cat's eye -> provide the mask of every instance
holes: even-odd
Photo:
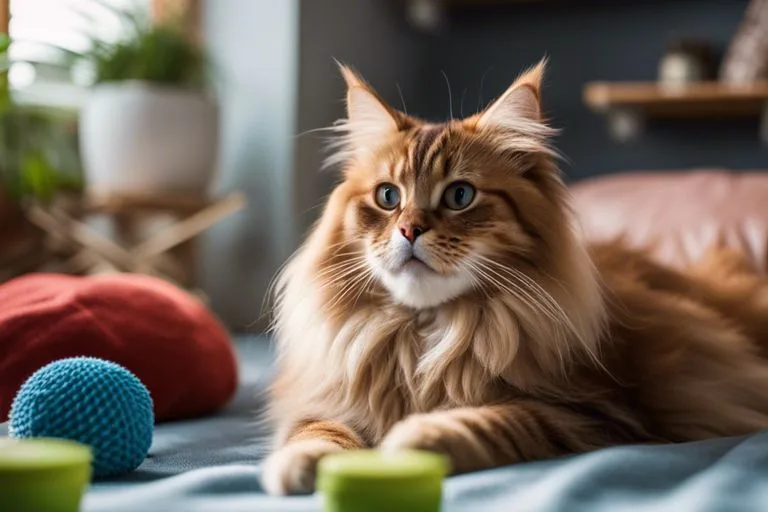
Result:
[[[392,210],[396,208],[400,202],[400,192],[396,185],[385,183],[378,186],[375,192],[375,199],[378,206],[386,210]]]
[[[447,187],[444,193],[443,198],[445,204],[449,209],[456,210],[461,210],[469,206],[475,197],[476,191],[474,187],[468,183],[464,182],[455,182]]]

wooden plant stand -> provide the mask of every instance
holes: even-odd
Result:
[[[194,242],[196,237],[225,218],[243,208],[247,204],[242,193],[235,193],[219,198],[208,198],[152,195],[91,195],[77,198],[62,197],[49,204],[32,203],[26,210],[29,220],[46,233],[49,245],[62,249],[69,255],[61,267],[61,272],[81,275],[115,272],[130,272],[157,276],[201,295],[197,287],[195,271],[196,262]],[[89,222],[95,215],[111,219],[111,232],[106,234]]]

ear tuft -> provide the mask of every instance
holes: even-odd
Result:
[[[338,152],[330,157],[325,164],[331,164],[372,153],[390,136],[399,130],[399,114],[388,106],[371,87],[360,76],[347,66],[336,61],[347,86],[346,104],[347,108],[347,118],[339,122],[336,127],[336,131],[341,132],[342,136],[333,144],[338,148]]]
[[[523,72],[515,81],[513,85],[519,86],[526,86],[532,89],[538,98],[540,94],[541,87],[548,62],[548,58],[544,56],[537,64]]]
[[[547,59],[545,57],[535,66],[523,72],[505,92],[481,114],[477,123],[477,128],[492,128],[516,130],[523,129],[526,125],[531,126],[541,123],[542,119],[540,96],[541,85],[545,71]]]
[[[348,66],[336,60],[336,63],[343,77],[348,88],[359,87],[365,87],[366,85],[364,81]]]

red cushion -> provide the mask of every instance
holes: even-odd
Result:
[[[34,274],[15,279],[0,286],[0,423],[6,419],[14,396],[25,380],[39,368],[58,359],[79,356],[91,356],[113,361],[128,368],[147,386],[153,399],[157,421],[185,418],[211,413],[224,405],[234,393],[237,382],[237,364],[227,332],[203,305],[185,292],[161,280],[145,276],[126,274],[92,277],[78,277],[48,274]]]

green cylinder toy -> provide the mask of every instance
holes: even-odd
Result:
[[[77,512],[83,495],[91,476],[91,450],[86,446],[72,441],[41,438],[20,440],[4,438],[0,440],[0,509],[11,511],[38,512]]]
[[[448,463],[445,457],[431,452],[405,451],[386,453],[374,450],[358,450],[336,453],[325,457],[319,462],[317,488],[323,495],[324,512],[440,512],[442,497],[442,482],[448,472]]]

